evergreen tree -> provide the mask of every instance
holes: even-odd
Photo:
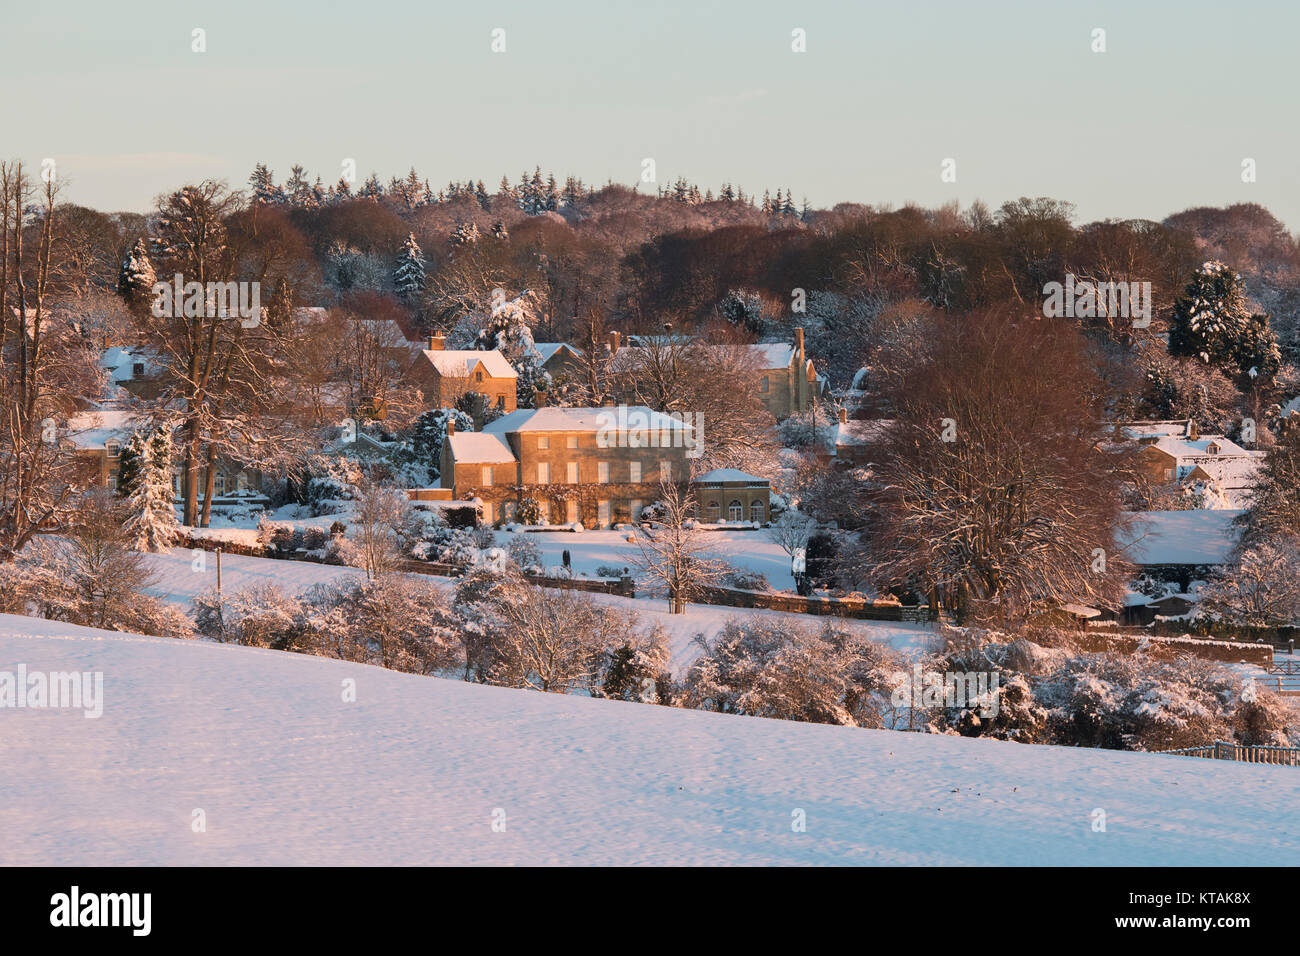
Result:
[[[127,509],[130,516],[122,527],[138,551],[163,551],[172,546],[178,526],[174,502],[172,471],[172,441],[170,428],[160,425],[142,446],[137,471],[133,481],[134,487],[127,499]]]
[[[393,277],[395,287],[398,294],[409,301],[416,299],[424,290],[426,277],[425,260],[420,247],[411,232],[398,255]]]
[[[268,327],[276,331],[283,331],[289,328],[293,308],[292,301],[292,291],[289,286],[286,279],[282,277],[277,282],[273,290],[271,298],[265,310]]]
[[[432,478],[440,473],[442,448],[446,437],[448,420],[452,422],[457,432],[473,432],[473,419],[467,412],[451,408],[435,408],[422,413],[413,424],[411,438],[413,456],[416,462],[426,467]]]
[[[1182,296],[1175,303],[1167,348],[1171,354],[1194,357],[1209,365],[1255,378],[1271,378],[1280,369],[1280,354],[1266,315],[1252,313],[1248,306],[1244,284],[1239,274],[1220,261],[1205,262],[1197,271]]]
[[[133,433],[120,452],[116,489],[116,493],[123,498],[128,498],[135,492],[142,470],[147,464],[146,434],[142,429]]]
[[[1276,537],[1288,537],[1300,543],[1300,423],[1283,422],[1276,444],[1269,449],[1256,480],[1249,507],[1238,519],[1244,527],[1243,543],[1252,543]]]
[[[475,198],[482,210],[487,212],[490,208],[490,199],[481,178],[477,183],[475,189]]]
[[[130,308],[137,310],[147,309],[152,301],[153,295],[152,289],[157,280],[155,271],[149,257],[147,246],[144,239],[140,237],[132,246],[120,269],[118,285],[119,292]]]
[[[268,204],[285,202],[284,192],[274,183],[273,174],[264,163],[257,163],[249,179],[249,184],[252,189],[254,202],[258,204]]]

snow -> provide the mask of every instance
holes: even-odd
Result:
[[[68,424],[68,437],[75,448],[88,450],[103,449],[108,441],[113,440],[124,442],[141,423],[138,412],[131,409],[119,407],[104,407],[92,410],[80,412],[70,416]]]
[[[699,655],[698,635],[711,640],[731,617],[743,616],[775,617],[817,629],[824,623],[819,617],[772,610],[689,604],[684,614],[668,614],[666,600],[647,596],[631,598],[593,592],[592,600],[637,612],[645,626],[661,625],[666,631],[673,670],[680,673]],[[289,595],[299,595],[316,584],[364,574],[361,569],[292,560],[222,554],[222,587],[228,594],[255,584],[273,584]],[[158,581],[145,592],[191,612],[193,599],[216,586],[216,561],[214,553],[204,552],[201,566],[195,567],[193,552],[178,548],[165,553],[144,556]],[[595,579],[595,568],[602,563],[623,567],[632,563],[615,556],[623,552],[612,544],[615,532],[538,532],[527,537],[539,545],[545,567],[560,566],[563,547],[591,535],[611,543],[606,551],[590,546],[571,549],[573,569]],[[929,647],[935,633],[925,624],[853,620],[843,622],[847,627],[898,650],[913,652]],[[430,575],[420,579],[450,594],[457,581],[452,578]],[[714,553],[726,553],[727,549],[744,547],[740,540],[720,540]],[[497,545],[505,546],[509,533],[497,532]],[[750,534],[750,543],[758,545],[757,536]],[[789,560],[782,553],[787,577]],[[637,547],[623,540],[627,548]]]
[[[435,368],[440,375],[451,378],[462,378],[469,377],[478,364],[482,364],[487,375],[496,378],[517,378],[517,372],[498,350],[431,350],[425,349],[420,352]]]
[[[520,409],[499,418],[484,427],[483,433],[502,435],[521,432],[566,431],[613,431],[616,424],[618,431],[642,429],[657,432],[680,430],[688,430],[691,426],[672,416],[654,411],[645,406],[595,407],[564,407],[548,406],[538,409]]]
[[[1237,540],[1237,532],[1232,522],[1242,512],[1238,510],[1220,509],[1129,513],[1133,527],[1119,533],[1120,552],[1125,559],[1140,565],[1193,564],[1226,564]]]
[[[707,482],[739,482],[769,484],[768,480],[757,476],[752,475],[735,468],[718,468],[710,471],[693,480],[698,483]]]
[[[458,464],[471,463],[510,463],[516,461],[509,446],[500,435],[487,433],[455,432],[448,439],[454,461]]]
[[[766,370],[779,370],[788,369],[794,360],[795,356],[795,349],[793,345],[786,343],[767,343],[750,346],[758,356],[761,367]]]
[[[1289,865],[1300,851],[1300,776],[1294,768],[804,724],[545,694],[406,675],[346,662],[204,642],[145,638],[7,615],[0,616],[0,670],[103,672],[103,716],[89,720],[76,710],[0,709],[0,795],[8,838],[0,842],[0,865],[840,864],[1053,865]],[[356,681],[356,702],[342,702],[346,680]],[[806,813],[806,832],[792,832],[795,811]],[[1097,809],[1106,812],[1106,832],[1092,830]],[[504,814],[505,832],[493,831],[493,813]],[[204,831],[192,828],[195,809],[204,812]]]

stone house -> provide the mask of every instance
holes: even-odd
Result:
[[[1201,435],[1194,419],[1184,422],[1161,422],[1135,423],[1121,427],[1124,436],[1137,441],[1139,446],[1136,456],[1139,471],[1153,484],[1175,484],[1200,489],[1220,507],[1243,508],[1266,454],[1260,451],[1246,449],[1222,435]]]
[[[636,406],[617,410],[612,407],[521,409],[496,420],[477,433],[451,432],[442,447],[442,487],[451,486],[454,499],[481,499],[484,523],[495,524],[513,519],[521,501],[536,499],[544,524],[582,523],[585,527],[604,527],[635,520],[643,506],[657,499],[662,481],[684,483],[689,477],[691,426],[671,416]]]
[[[724,468],[710,471],[693,480],[697,511],[700,520],[710,524],[745,521],[763,524],[770,521],[770,481],[736,469]]]
[[[446,350],[443,336],[431,336],[428,348],[418,351],[408,372],[407,379],[423,391],[426,401],[432,407],[453,407],[461,396],[473,392],[486,396],[486,404],[507,413],[513,413],[517,406],[516,389],[518,374],[498,350]]]

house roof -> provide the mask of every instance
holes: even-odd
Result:
[[[1118,541],[1121,556],[1137,565],[1159,565],[1192,564],[1219,565],[1227,563],[1238,537],[1233,521],[1241,512],[1237,510],[1208,510],[1195,510],[1131,513],[1131,526],[1120,531]]]
[[[888,419],[856,420],[851,419],[846,422],[837,422],[832,431],[832,446],[836,447],[865,445],[882,440],[887,429],[893,422]]]
[[[447,438],[453,459],[457,463],[484,464],[510,463],[515,461],[514,453],[501,435],[482,432],[456,432]]]
[[[763,343],[750,346],[758,356],[763,369],[788,369],[796,357],[794,346],[788,343]]]
[[[126,441],[142,422],[135,410],[120,408],[101,408],[76,413],[69,418],[68,438],[77,450],[103,450],[109,440]]]
[[[1163,436],[1147,447],[1154,447],[1177,459],[1181,462],[1187,459],[1210,457],[1248,457],[1252,453],[1223,436],[1211,435],[1204,435],[1195,440],[1181,437]],[[1212,445],[1217,451],[1209,451]]]
[[[719,482],[744,482],[750,484],[760,484],[767,485],[771,483],[766,479],[746,473],[738,469],[730,468],[718,468],[710,471],[693,480],[700,483]]]
[[[469,377],[477,365],[481,363],[489,377],[517,379],[516,371],[498,350],[431,350],[425,349],[420,351],[425,360],[429,361],[440,375],[451,378],[464,378]]]
[[[116,383],[134,380],[134,364],[138,362],[145,364],[145,374],[151,374],[157,370],[157,362],[152,352],[146,349],[122,347],[115,346],[104,350],[99,360],[99,366],[109,372],[112,382]]]
[[[660,432],[678,430],[689,430],[691,426],[666,414],[653,411],[646,406],[586,407],[573,408],[548,406],[538,409],[520,409],[495,420],[484,428],[482,432],[500,435],[519,432],[557,431],[557,432],[644,429]]]
[[[580,356],[583,351],[568,343],[562,342],[537,342],[533,344],[540,357],[540,364],[545,364],[561,350],[567,350],[575,356]]]

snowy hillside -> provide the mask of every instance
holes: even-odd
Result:
[[[103,671],[103,714],[92,720],[75,710],[0,708],[0,825],[14,838],[0,841],[0,864],[586,864],[785,863],[900,864],[1287,864],[1300,852],[1300,770],[1183,758],[1046,747],[781,722],[502,689],[405,675],[338,661],[207,643],[133,637],[27,618],[0,615],[0,671]],[[791,832],[795,811],[806,813],[806,832]],[[356,702],[342,702],[344,683],[355,680]],[[1093,832],[1095,810],[1105,811],[1106,832]],[[205,815],[206,832],[191,829],[196,809]]]

